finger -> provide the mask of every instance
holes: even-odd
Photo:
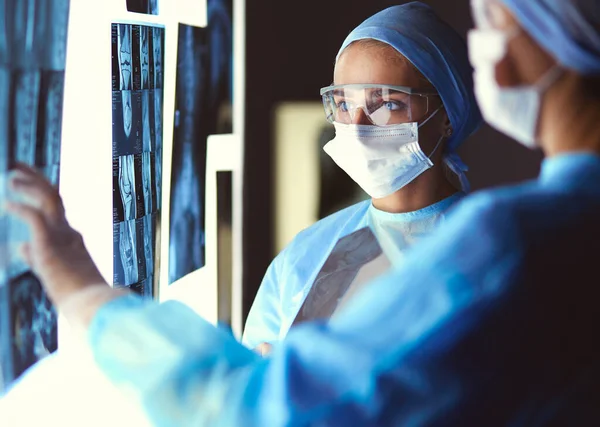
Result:
[[[55,189],[39,182],[37,180],[23,179],[16,177],[11,180],[10,186],[12,190],[22,196],[20,202],[40,210],[52,220],[58,219],[63,213],[63,206],[60,197]]]
[[[48,191],[57,191],[57,188],[52,183],[48,181],[47,177],[40,171],[34,168],[22,163],[18,163],[10,172],[12,180],[13,177],[24,181],[31,182],[48,189]]]
[[[40,180],[45,180],[45,177],[42,172],[35,168],[24,163],[16,163],[12,169],[12,170],[21,175],[29,177],[33,179]]]
[[[47,228],[45,220],[40,211],[26,205],[12,202],[6,202],[6,209],[9,213],[25,222],[29,226],[34,238],[43,239],[47,239]]]

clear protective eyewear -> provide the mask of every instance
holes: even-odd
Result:
[[[412,122],[418,122],[423,119],[439,105],[430,101],[431,96],[439,99],[437,92],[431,91],[416,90],[408,87],[400,86],[373,84],[350,84],[346,85],[335,85],[322,88],[320,92],[322,98],[327,120],[331,123],[354,124],[361,109],[373,125],[382,126],[401,124]]]

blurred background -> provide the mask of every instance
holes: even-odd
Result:
[[[367,17],[389,6],[406,3],[408,1],[308,0],[297,2],[262,0],[246,4],[246,85],[244,207],[244,319],[247,314],[266,269],[273,258],[299,231],[325,216],[366,197],[364,193],[336,166],[321,149],[333,136],[333,129],[327,125],[318,90],[332,82],[335,56],[346,35]],[[537,175],[542,157],[541,152],[529,151],[485,125],[458,150],[470,170],[468,174],[473,191],[528,179]],[[464,36],[472,24],[468,0],[422,0],[434,8],[438,14]]]

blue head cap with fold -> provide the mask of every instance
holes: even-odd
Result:
[[[513,13],[524,29],[547,51],[551,54],[564,66],[584,74],[600,74],[600,3],[596,0],[501,0]]]
[[[453,133],[447,143],[445,162],[458,177],[464,190],[468,191],[469,185],[464,172],[468,169],[455,152],[456,148],[470,136],[482,123],[481,115],[474,96],[471,66],[469,62],[466,44],[457,32],[437,16],[431,7],[420,2],[411,2],[406,4],[390,7],[368,18],[349,34],[338,53],[337,58],[353,42],[364,39],[373,39],[388,44],[410,61],[436,89],[442,100],[453,128]]]

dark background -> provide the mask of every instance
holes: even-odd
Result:
[[[319,101],[319,88],[331,83],[335,56],[347,34],[369,16],[389,6],[406,3],[406,1],[308,0],[296,2],[261,0],[249,2],[246,9],[246,82],[244,203],[244,316],[248,312],[263,276],[273,256],[273,219],[272,116],[276,104],[285,101]],[[473,190],[519,181],[537,176],[542,153],[529,151],[485,125],[481,130],[461,147],[462,159],[471,167],[468,174]],[[472,24],[468,0],[423,0],[436,10],[438,14],[464,36]]]

